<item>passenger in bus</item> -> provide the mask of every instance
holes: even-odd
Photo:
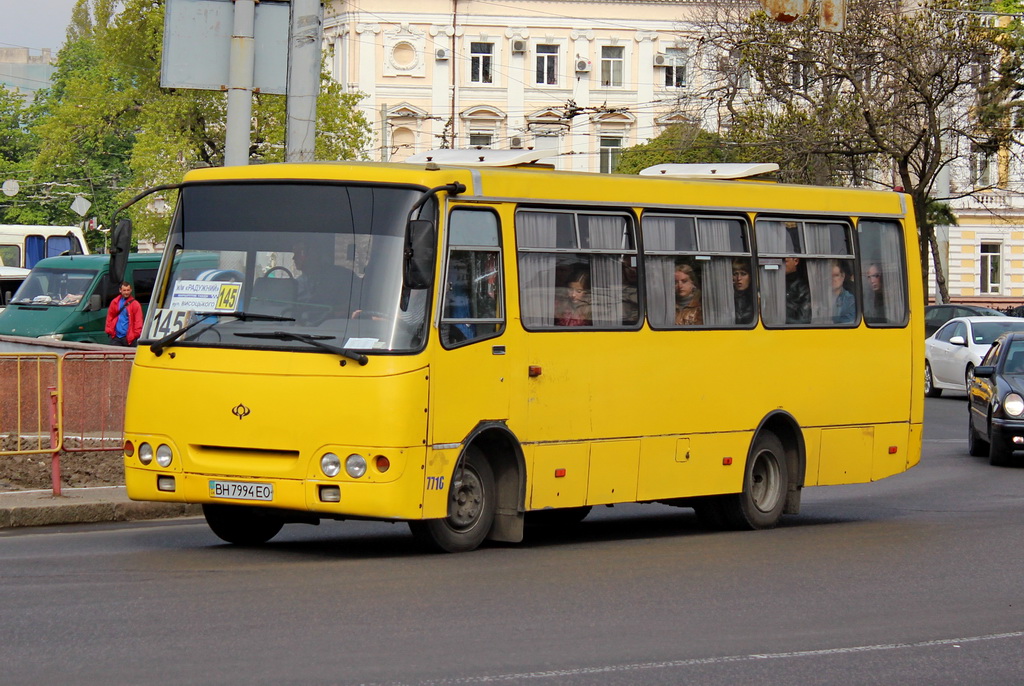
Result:
[[[697,277],[693,267],[685,263],[677,263],[675,270],[676,309],[675,324],[689,326],[703,324],[703,315],[701,299],[701,292],[697,282]]]
[[[754,306],[750,265],[748,261],[740,259],[734,259],[732,263],[732,280],[734,291],[734,300],[735,320],[736,324],[750,324],[754,319]]]
[[[811,303],[810,290],[806,276],[801,266],[800,258],[787,256],[784,260],[786,279],[786,324],[800,324],[811,323]]]
[[[592,317],[590,291],[590,276],[587,270],[577,270],[571,275],[567,284],[563,302],[559,306],[555,318],[555,326],[589,326],[592,322]]]
[[[832,264],[832,293],[834,298],[833,313],[832,319],[835,324],[851,323],[856,320],[856,304],[854,295],[846,287],[849,275],[846,265],[840,260],[834,260]]]
[[[867,271],[867,278],[869,290],[865,295],[864,301],[865,318],[867,322],[876,323],[887,321],[885,309],[884,286],[881,266],[877,261],[869,264]]]

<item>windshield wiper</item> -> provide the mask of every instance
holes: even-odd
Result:
[[[367,364],[369,358],[362,353],[326,344],[321,341],[326,340],[334,340],[336,336],[302,334],[298,333],[279,331],[273,332],[234,332],[235,336],[244,337],[300,341],[321,349],[355,361],[362,366]],[[345,365],[344,360],[340,364]]]
[[[150,345],[151,351],[157,356],[162,355],[163,349],[181,337],[192,328],[212,317],[230,317],[243,321],[295,321],[294,318],[275,315],[240,312],[221,313],[215,312],[202,314],[183,328],[169,334]]]

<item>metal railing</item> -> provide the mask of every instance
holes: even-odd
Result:
[[[0,459],[16,455],[50,455],[53,495],[61,495],[60,452],[116,451],[122,449],[125,400],[134,350],[122,352],[69,352],[63,355],[55,353],[0,353],[0,445]]]

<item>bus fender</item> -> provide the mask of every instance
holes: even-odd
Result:
[[[788,481],[786,500],[783,510],[783,514],[799,514],[802,489],[805,482],[806,460],[806,448],[804,438],[798,422],[790,413],[784,410],[774,410],[762,418],[751,439],[751,449],[761,432],[770,432],[779,438],[785,448],[787,457]]]
[[[487,538],[495,541],[517,543],[523,540],[525,501],[525,458],[519,441],[504,420],[482,420],[467,435],[462,442],[463,447],[452,473],[457,475],[471,445],[480,449],[487,458],[494,472],[497,501],[495,519]]]

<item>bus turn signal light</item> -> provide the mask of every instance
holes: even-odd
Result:
[[[565,477],[566,473],[566,469],[562,468],[557,468],[554,474],[556,478],[560,478]]]
[[[541,375],[542,371],[541,367],[537,365],[529,365],[529,377],[533,378]]]

